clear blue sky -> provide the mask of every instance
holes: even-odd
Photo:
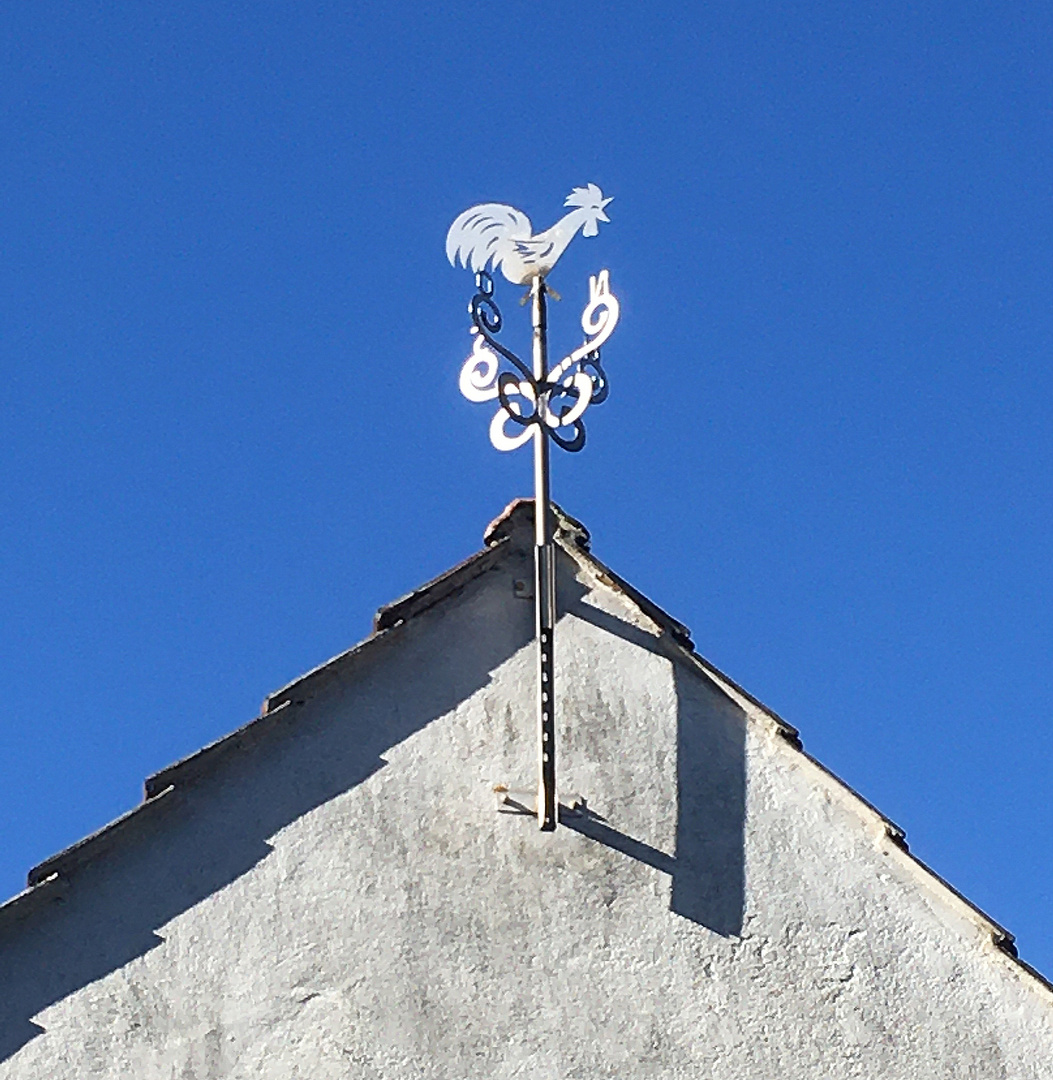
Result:
[[[0,893],[16,893],[28,868],[138,802],[142,777],[253,717],[264,694],[367,634],[373,610],[477,549],[484,524],[530,484],[529,454],[498,455],[486,441],[486,411],[458,395],[472,278],[445,263],[444,234],[455,214],[481,199],[513,202],[543,227],[556,219],[569,188],[592,180],[616,198],[598,238],[576,241],[554,275],[556,345],[573,344],[588,273],[609,265],[623,320],[606,353],[612,398],[590,416],[586,452],[556,460],[555,497],[592,530],[596,553],[693,629],[699,650],[802,730],[806,747],[907,829],[912,849],[1018,936],[1022,956],[1053,975],[1053,810],[1048,789],[1053,746],[1053,438],[1053,10],[1048,3],[366,4],[58,4],[37,0],[0,14],[0,491],[0,673],[7,688],[0,733]],[[505,284],[499,296],[513,319],[519,292]]]

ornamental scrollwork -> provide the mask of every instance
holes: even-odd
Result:
[[[580,319],[586,341],[551,368],[546,377],[539,380],[525,363],[497,339],[502,327],[502,316],[493,297],[493,280],[485,270],[476,273],[476,292],[469,304],[474,348],[461,369],[459,384],[462,394],[472,402],[499,401],[499,406],[490,424],[490,442],[501,451],[513,450],[543,433],[563,449],[576,453],[585,445],[585,428],[581,418],[589,406],[601,404],[608,396],[608,381],[601,363],[600,350],[616,326],[619,315],[618,299],[611,293],[607,269],[590,278],[589,300]]]

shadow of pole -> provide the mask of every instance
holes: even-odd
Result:
[[[567,807],[560,803],[559,820],[561,825],[655,869],[672,876],[676,875],[676,859],[646,843],[633,838],[613,828],[603,819],[587,811]]]

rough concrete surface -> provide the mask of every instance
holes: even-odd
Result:
[[[0,1080],[107,1078],[527,1078],[929,1078],[1037,1080],[1053,1076],[1053,994],[992,942],[991,924],[917,865],[889,836],[883,819],[785,739],[773,717],[682,649],[571,543],[560,554],[562,618],[558,628],[559,779],[565,826],[543,835],[529,816],[508,812],[494,786],[526,791],[535,784],[533,610],[513,586],[530,575],[529,534],[523,531],[459,589],[283,695],[288,702],[255,736],[174,784],[151,811],[62,867],[0,918]]]

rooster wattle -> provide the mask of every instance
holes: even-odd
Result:
[[[469,267],[475,272],[483,271],[491,262],[512,284],[523,285],[549,273],[579,229],[586,238],[598,235],[598,222],[610,222],[604,210],[612,199],[604,197],[599,187],[591,183],[584,187],[574,188],[563,205],[574,208],[547,231],[534,236],[529,218],[521,211],[507,205],[491,203],[474,206],[457,217],[447,234],[446,253],[451,264]]]

